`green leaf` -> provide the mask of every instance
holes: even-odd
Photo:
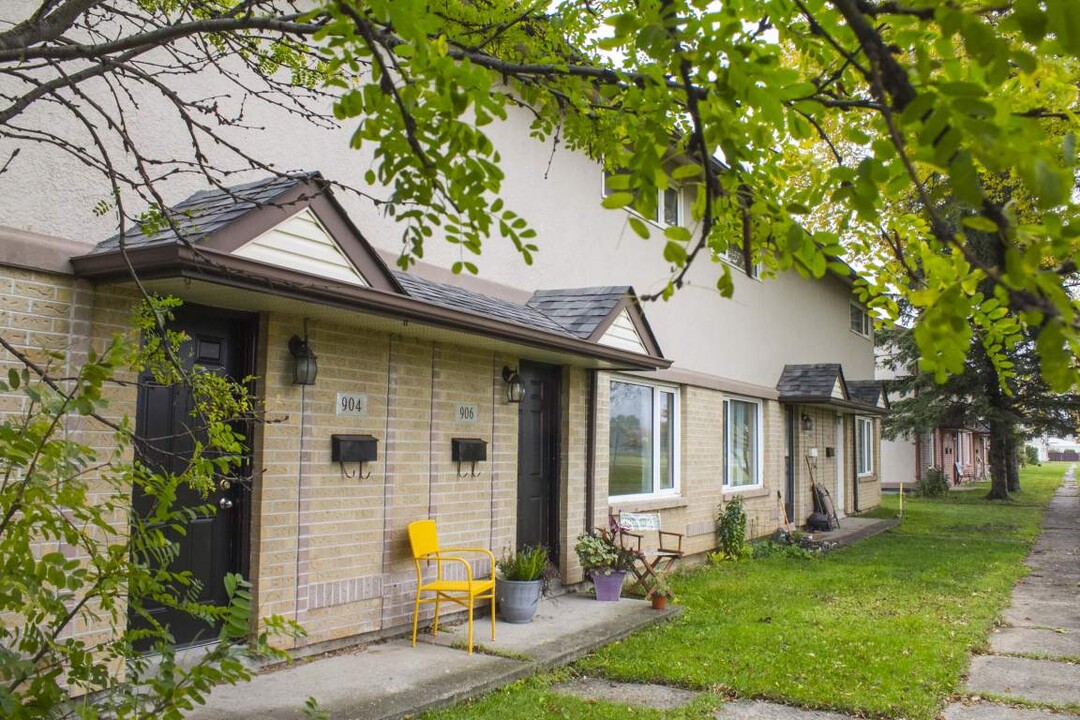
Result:
[[[664,229],[665,236],[671,240],[684,243],[690,241],[692,236],[690,230],[681,226],[670,226]]]
[[[990,233],[996,233],[999,227],[992,220],[980,215],[965,217],[961,223],[965,226],[978,231]]]
[[[685,263],[687,258],[687,253],[683,245],[677,242],[670,241],[665,244],[663,255],[664,259],[678,267],[682,267]]]
[[[671,174],[672,179],[677,180],[684,180],[690,178],[696,177],[702,174],[702,168],[699,164],[689,163],[688,164],[680,165],[673,170]]]
[[[602,206],[608,209],[615,209],[625,207],[634,201],[634,195],[629,192],[615,192],[603,199]]]
[[[1041,6],[1040,0],[1015,0],[1013,7],[1013,13],[1026,39],[1033,44],[1041,41],[1046,34],[1047,18]]]
[[[648,240],[650,236],[650,232],[647,224],[640,219],[634,216],[629,216],[628,221],[631,228],[640,238]]]
[[[949,177],[950,185],[956,198],[969,206],[976,207],[980,206],[983,200],[983,196],[979,185],[978,174],[969,151],[961,150],[950,165],[950,173]]]

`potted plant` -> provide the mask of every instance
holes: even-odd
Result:
[[[596,592],[596,599],[603,601],[617,601],[621,594],[622,585],[627,571],[633,561],[634,554],[617,543],[609,533],[598,531],[580,535],[574,549],[585,572],[593,582]]]
[[[541,596],[548,594],[549,582],[554,572],[550,565],[547,549],[541,546],[524,546],[516,552],[506,552],[496,563],[496,599],[500,614],[505,622],[518,624],[531,622],[537,610]]]
[[[676,597],[672,588],[662,579],[658,579],[655,584],[649,592],[647,597],[651,600],[652,608],[658,610],[665,610],[668,602],[674,602]]]

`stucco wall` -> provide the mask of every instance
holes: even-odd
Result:
[[[785,363],[842,362],[848,379],[869,379],[874,375],[871,342],[849,330],[848,288],[836,279],[806,280],[793,273],[761,282],[734,270],[735,298],[723,300],[713,288],[721,266],[704,257],[690,274],[688,285],[670,301],[652,303],[645,309],[666,355],[682,368],[773,388]],[[491,238],[478,262],[482,277],[526,290],[628,284],[643,294],[663,288],[670,269],[662,257],[662,231],[651,241],[641,241],[627,226],[627,211],[601,209],[601,168],[586,156],[529,138],[527,113],[510,107],[507,121],[485,127],[504,159],[506,205],[525,217],[537,231],[535,262],[527,267],[509,241]],[[28,145],[0,177],[0,224],[94,244],[116,232],[111,215],[95,216],[91,208],[108,194],[105,181],[67,155],[43,145]],[[365,185],[361,176],[371,163],[370,150],[348,150],[352,126],[331,130],[316,128],[261,102],[244,106],[246,129],[228,129],[223,133],[253,155],[284,170],[321,170],[328,178],[360,188],[376,197],[386,196],[385,189]],[[183,126],[174,120],[155,92],[130,119],[134,135],[151,153],[166,159],[185,157],[191,145]],[[337,196],[365,236],[378,248],[399,252],[403,227],[366,199],[341,191]],[[205,187],[204,179],[181,173],[160,184],[164,199],[173,203]],[[443,242],[436,237],[425,246],[425,261],[446,267],[461,258],[461,247]],[[58,127],[72,124],[49,104],[39,104],[25,115],[23,122]],[[230,89],[205,73],[190,90],[203,96]],[[223,114],[231,111],[228,91],[219,100]],[[0,155],[8,156],[12,141],[0,139]],[[204,148],[213,161],[222,151],[212,145]],[[129,210],[137,211],[138,200],[132,198]]]

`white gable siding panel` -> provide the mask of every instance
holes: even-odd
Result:
[[[648,353],[629,315],[628,311],[624,308],[617,318],[611,324],[599,340],[599,344],[615,348],[643,354]]]
[[[308,207],[237,249],[233,254],[242,257],[316,276],[362,286],[370,285],[340,249],[332,237]]]
[[[835,382],[834,387],[831,394],[833,398],[840,399],[846,399],[844,393],[843,388],[839,379],[839,377]]]

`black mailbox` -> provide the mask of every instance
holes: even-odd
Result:
[[[487,442],[479,438],[452,438],[452,460],[456,462],[468,462],[472,463],[486,461],[486,452]]]
[[[331,461],[345,463],[362,462],[370,462],[377,460],[377,446],[378,440],[372,435],[336,435],[332,435]]]
[[[825,447],[825,454],[826,458],[831,458],[835,457],[835,447]]]

